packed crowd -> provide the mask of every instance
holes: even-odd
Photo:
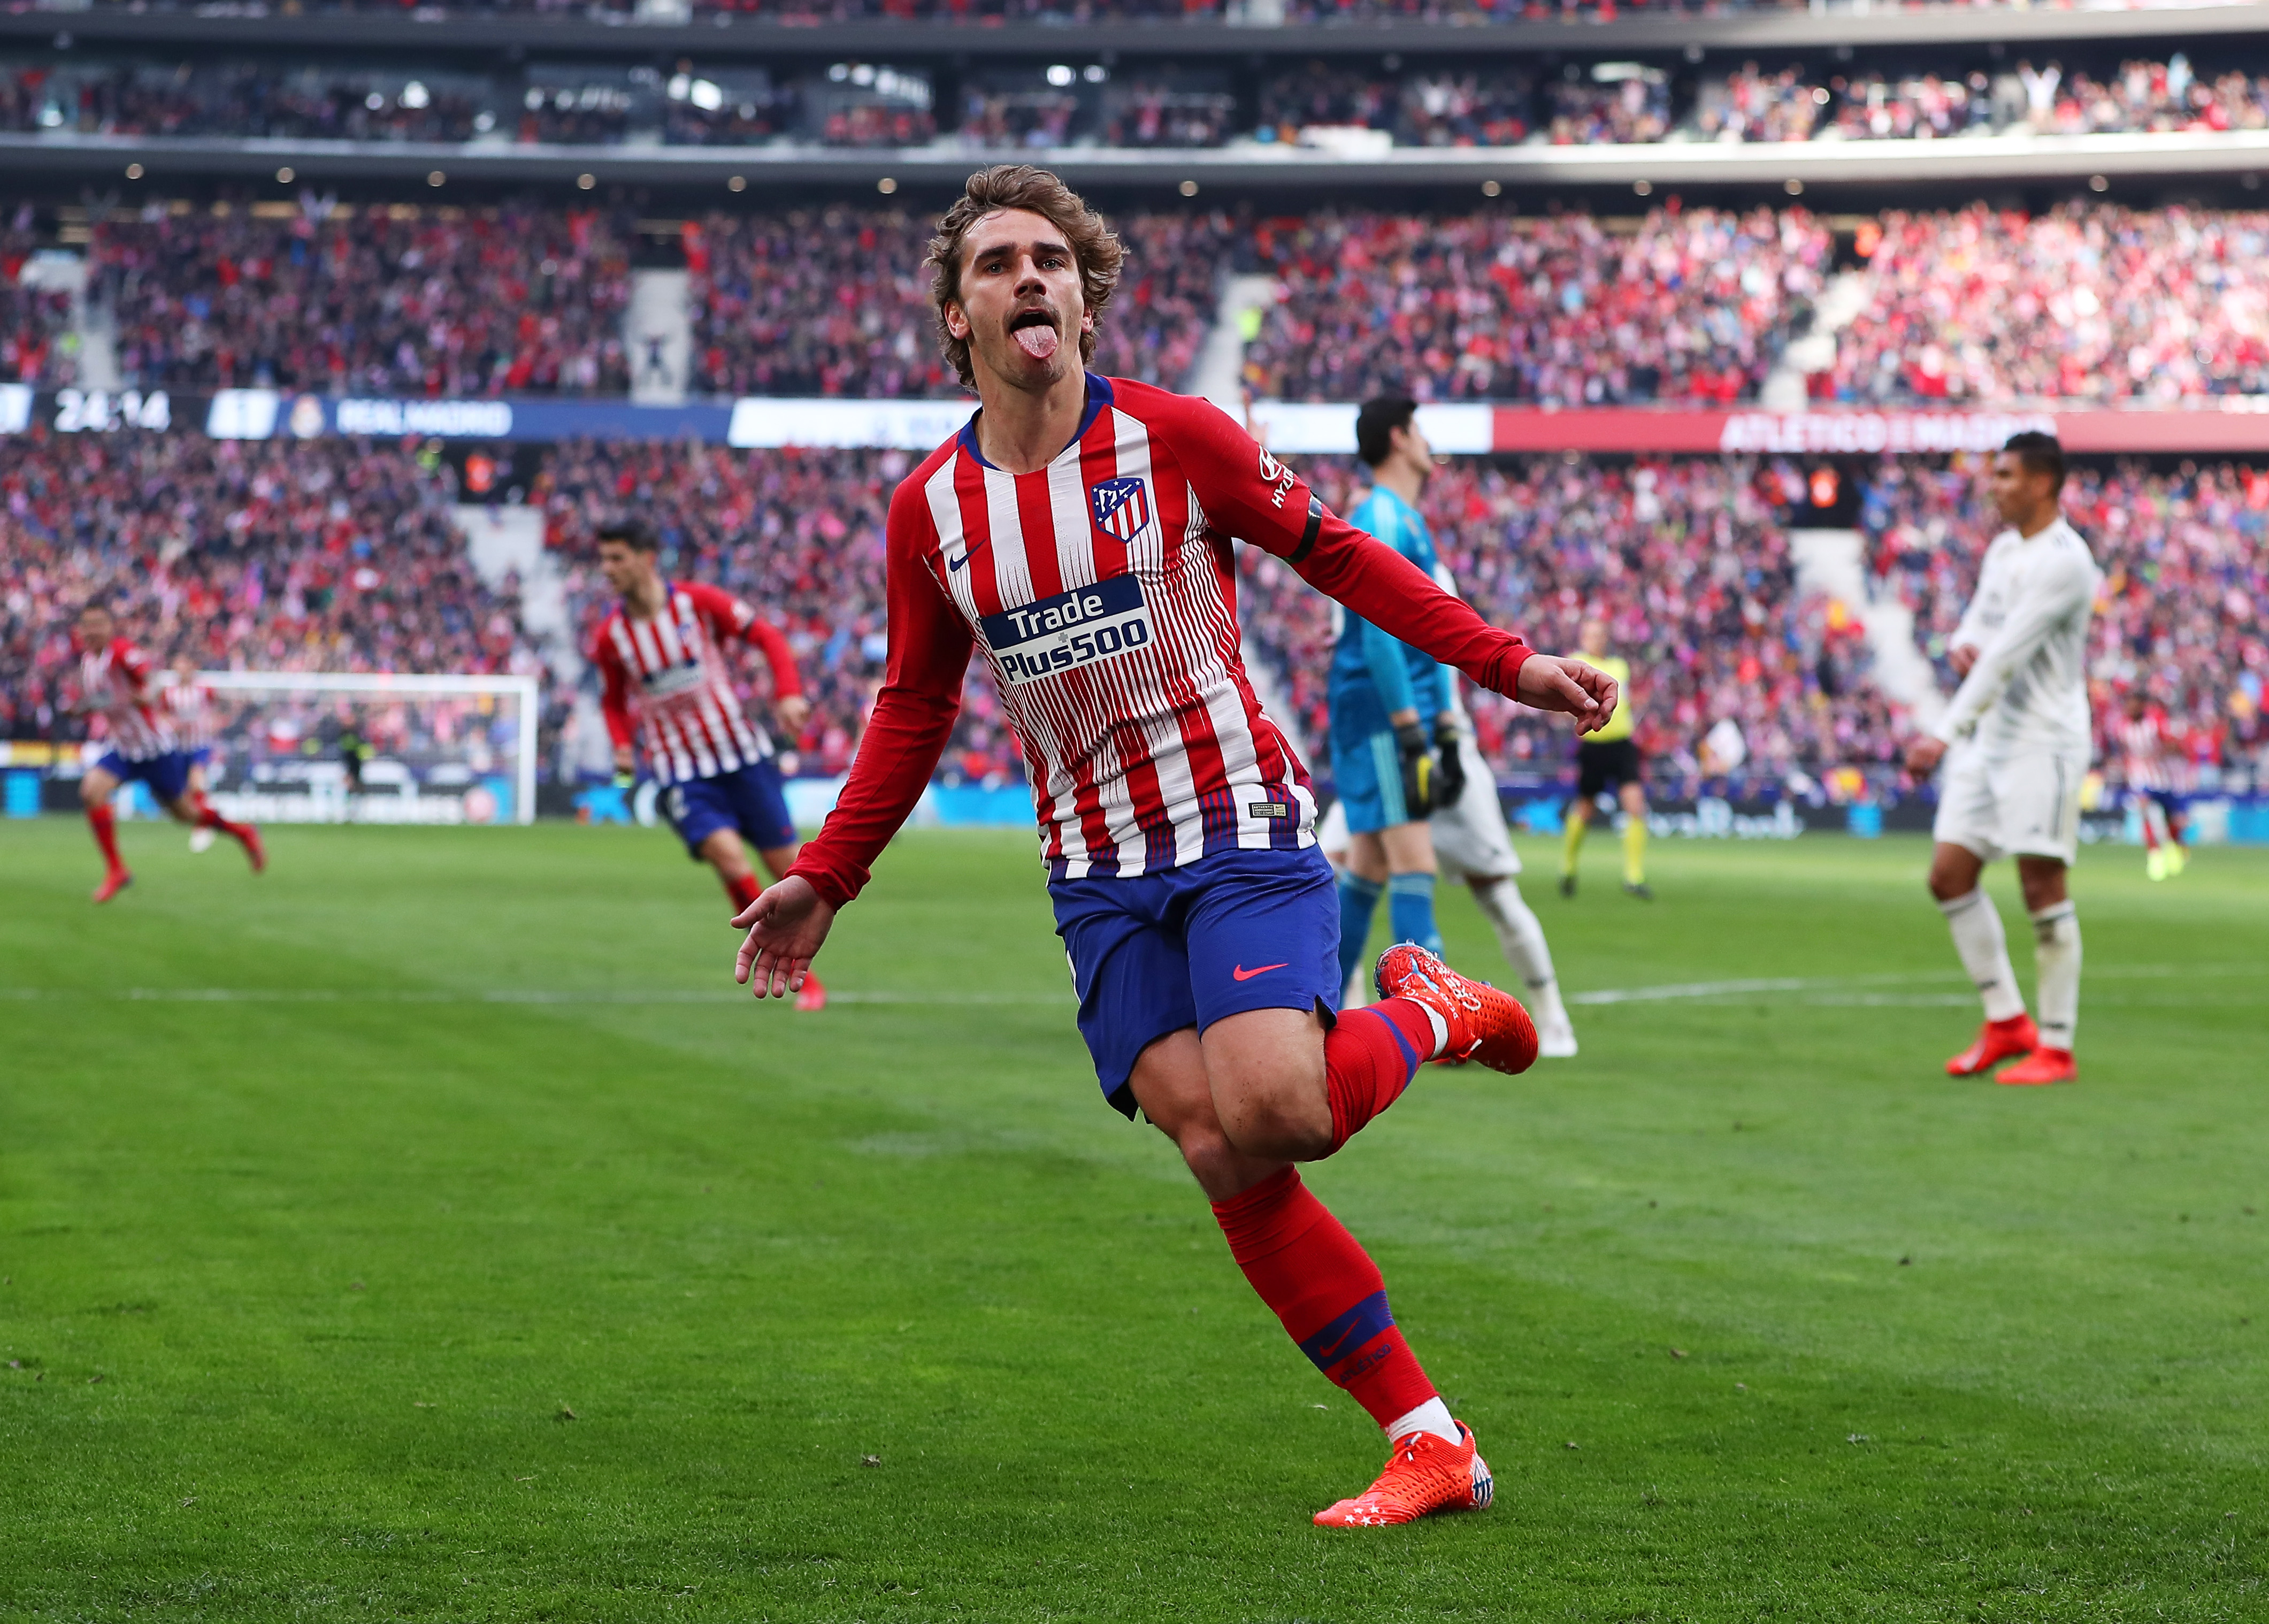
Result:
[[[598,211],[511,208],[477,210],[379,206],[304,210],[281,220],[222,207],[211,211],[113,216],[95,226],[89,253],[90,293],[115,315],[119,365],[129,387],[255,386],[384,395],[471,395],[505,392],[623,395],[629,385],[619,320],[630,290],[625,225]]]
[[[516,595],[488,590],[473,571],[447,510],[455,488],[446,465],[383,445],[335,440],[255,443],[130,432],[15,442],[0,469],[0,552],[11,565],[0,591],[0,737],[75,738],[82,724],[65,712],[78,675],[69,636],[78,607],[99,595],[113,604],[123,632],[165,661],[183,654],[207,668],[289,670],[479,673],[536,671],[536,661],[522,637]]]
[[[1556,145],[1646,143],[1663,140],[1671,129],[1672,115],[1668,81],[1661,73],[1641,71],[1608,83],[1582,78],[1553,81],[1548,88],[1544,139]]]
[[[1145,78],[1134,73],[1105,92],[1101,144],[1115,147],[1205,148],[1223,145],[1236,130],[1236,97],[1216,85],[1193,85],[1165,78]]]
[[[2089,683],[2101,764],[2116,773],[2121,749],[2110,730],[2133,698],[2162,714],[2191,765],[2185,787],[2211,787],[2228,767],[2269,772],[2269,727],[2262,721],[2263,686],[2269,679],[2269,642],[2262,612],[2269,602],[2269,469],[2187,464],[2169,474],[2139,466],[2075,470],[2064,496],[2065,514],[2084,537],[2106,578],[2093,630]],[[1976,583],[1984,547],[1999,528],[1982,494],[1982,470],[1958,459],[1946,464],[1886,460],[1865,491],[1861,520],[1874,574],[1915,611],[1917,635],[1950,690],[1955,676],[1947,661],[1950,641]]]
[[[1752,61],[1737,71],[1704,87],[1696,110],[1696,133],[1704,139],[1728,142],[1798,142],[1810,139],[1833,97],[1826,88],[1813,84],[1803,69],[1792,66],[1776,72],[1763,71]]]
[[[1615,647],[1632,661],[1637,738],[1666,788],[1707,777],[1700,742],[1719,721],[1733,720],[1748,747],[1743,773],[1760,783],[1819,781],[1841,768],[1882,776],[1903,739],[1902,725],[1866,678],[1854,621],[1839,605],[1797,591],[1785,533],[1776,515],[1783,499],[1776,471],[1745,459],[1698,459],[1622,466],[1540,458],[1506,466],[1461,461],[1437,472],[1421,504],[1438,548],[1464,594],[1497,624],[1516,627],[1537,647],[1574,649],[1581,620],[1597,614],[1608,621]],[[1268,661],[1313,752],[1322,750],[1331,639],[1328,605],[1273,559],[1248,552],[1243,564],[1249,635]],[[1467,686],[1482,751],[1504,774],[1558,775],[1573,754],[1566,724]],[[1367,482],[1352,461],[1319,459],[1301,466],[1327,502],[1343,510]]]
[[[1836,361],[1822,388],[1845,401],[2168,400],[2187,396],[2269,391],[2269,212],[2068,205],[2033,217],[1977,207],[1939,213],[1885,213],[1868,264],[1866,303],[1838,337]]]
[[[927,215],[834,207],[780,214],[717,214],[705,219],[687,238],[689,263],[694,273],[694,350],[698,388],[725,394],[809,395],[879,398],[952,396],[960,388],[937,351],[925,258],[932,223]],[[1111,221],[1129,252],[1122,279],[1105,317],[1094,365],[1098,371],[1179,388],[1188,375],[1211,322],[1218,270],[1232,255],[1232,222],[1219,213],[1119,215]]]
[[[2096,80],[2082,71],[2066,76],[2056,62],[2036,70],[2021,63],[2016,73],[2026,92],[2028,125],[2040,133],[2067,135],[2150,131],[2255,129],[2269,128],[2269,78],[2231,70],[2208,80],[2196,75],[2185,54],[2176,52],[2167,61],[2130,60],[2109,80]]]
[[[1828,230],[1802,210],[1733,212],[1659,210],[1624,234],[1579,214],[1525,219],[1500,212],[1435,218],[1348,211],[1261,224],[1253,233],[1260,260],[1280,278],[1280,295],[1246,356],[1247,386],[1260,398],[1347,400],[1397,391],[1419,398],[1528,400],[1569,405],[1664,399],[1734,400],[1750,397],[1822,283],[1833,246]]]
[[[1842,139],[1907,139],[1936,138],[1991,131],[1994,118],[1994,98],[1991,81],[1984,72],[1941,76],[1930,72],[1894,78],[1873,72],[1830,78],[1833,107],[1823,132]]]
[[[33,210],[26,203],[0,230],[0,382],[55,386],[71,383],[76,374],[76,337],[71,321],[71,300],[70,293],[36,284],[27,287],[20,281],[38,247]]]

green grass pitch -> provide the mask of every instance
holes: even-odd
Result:
[[[149,824],[123,833],[140,883],[110,908],[87,904],[97,860],[74,819],[0,826],[0,1617],[11,1620],[2086,1620],[2269,1619],[2269,1129],[2264,1129],[2269,853],[2206,850],[2179,882],[2146,885],[2138,852],[2090,851],[2075,875],[2088,957],[2079,1087],[2013,1090],[1940,1074],[1977,1020],[1910,841],[1655,845],[1652,908],[1618,894],[1614,842],[1594,841],[1583,897],[1553,896],[1541,844],[1530,890],[1575,993],[1577,1019],[1584,1053],[1518,1078],[1438,1070],[1311,1181],[1378,1257],[1410,1340],[1495,1465],[1497,1508],[1397,1531],[1326,1533],[1309,1513],[1367,1483],[1384,1455],[1369,1421],[1301,1360],[1244,1283],[1167,1143],[1098,1102],[1027,836],[930,832],[902,838],[823,961],[839,1001],[816,1018],[734,995],[722,898],[658,831],[276,830],[267,877]],[[1485,974],[1503,967],[1468,901],[1445,898],[1452,957]],[[2030,948],[2007,874],[1995,877],[2022,978]]]

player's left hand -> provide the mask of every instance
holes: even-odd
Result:
[[[1944,742],[1935,737],[1926,735],[1917,738],[1910,743],[1905,752],[1904,765],[1909,775],[1918,781],[1926,780],[1935,772],[1945,754],[1947,747]]]
[[[821,898],[808,880],[793,875],[766,889],[730,922],[749,931],[736,957],[735,981],[750,985],[753,996],[780,998],[802,989],[813,959],[829,934],[836,910]]]
[[[795,737],[800,738],[811,712],[811,705],[807,698],[798,695],[783,697],[774,705],[775,713],[783,728]]]
[[[1615,678],[1576,658],[1534,653],[1521,663],[1516,680],[1514,698],[1534,708],[1573,715],[1578,734],[1595,732],[1613,717],[1620,698],[1619,686]]]

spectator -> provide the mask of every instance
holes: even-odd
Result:
[[[119,359],[128,384],[144,388],[255,386],[377,395],[469,395],[509,392],[624,395],[629,378],[618,327],[630,287],[625,233],[599,211],[389,206],[328,210],[309,203],[292,219],[255,218],[222,203],[208,212],[169,212],[160,204],[97,225],[89,255],[93,292],[115,312]]]
[[[1247,386],[1257,397],[1356,401],[1383,393],[1418,398],[1530,400],[1568,405],[1668,398],[1731,401],[1752,395],[1819,285],[1829,256],[1829,235],[1804,211],[1664,210],[1622,235],[1580,214],[1525,220],[1504,212],[1438,218],[1323,212],[1258,229],[1256,248],[1281,281],[1279,298],[1246,355]]]

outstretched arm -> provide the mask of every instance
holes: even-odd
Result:
[[[1493,627],[1409,560],[1327,511],[1296,473],[1280,464],[1209,402],[1186,402],[1172,446],[1205,511],[1223,531],[1284,559],[1304,580],[1391,635],[1464,673],[1480,685],[1537,708],[1571,713],[1581,731],[1594,731],[1611,717],[1617,698],[1614,680],[1580,662],[1536,653],[1518,637]]]

